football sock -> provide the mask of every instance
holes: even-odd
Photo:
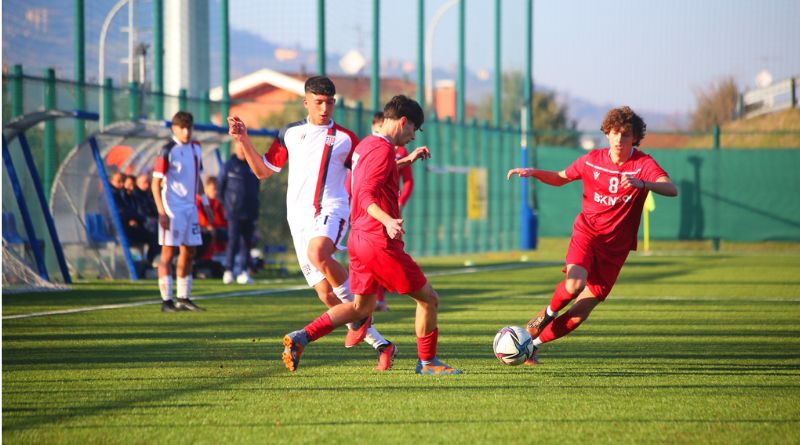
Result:
[[[438,327],[424,336],[417,338],[418,358],[425,364],[427,364],[435,358],[438,339]]]
[[[542,340],[538,337],[532,341],[533,346],[537,347],[542,344]]]
[[[570,301],[574,299],[577,295],[573,295],[567,291],[564,280],[557,285],[549,305],[550,310],[554,313],[558,312],[566,306]]]
[[[381,302],[385,301],[385,295],[386,289],[381,286],[379,286],[377,291],[376,292],[376,300],[377,302]]]
[[[553,317],[552,316],[557,313],[551,309],[549,305],[546,308],[546,312],[547,316]]]
[[[327,312],[326,312],[310,323],[303,329],[307,335],[309,342],[312,342],[326,335],[334,330],[334,327]]]
[[[333,288],[333,291],[337,298],[344,303],[353,302],[354,298],[350,290],[349,283],[349,278],[343,282],[341,285]]]
[[[177,290],[176,294],[178,299],[184,299],[188,298],[191,294],[192,280],[192,275],[184,277],[177,277],[176,284]]]
[[[375,328],[371,326],[372,327],[368,328],[366,336],[364,340],[366,343],[370,345],[377,350],[382,346],[389,343]]]
[[[172,301],[173,281],[172,277],[173,276],[169,275],[164,277],[159,277],[158,281],[160,294],[163,301]]]
[[[538,344],[546,343],[562,337],[576,329],[581,323],[573,320],[569,313],[565,313],[546,326],[537,339],[541,342]]]

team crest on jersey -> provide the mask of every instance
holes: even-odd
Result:
[[[599,176],[599,171],[594,171],[593,174],[595,180],[597,180]]]
[[[326,135],[325,144],[328,145],[332,145],[335,141],[335,135],[328,135],[327,137]]]

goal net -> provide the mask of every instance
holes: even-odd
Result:
[[[60,291],[69,289],[65,284],[53,283],[43,279],[31,268],[21,255],[3,241],[2,246],[2,290],[3,294],[30,292],[51,291]]]

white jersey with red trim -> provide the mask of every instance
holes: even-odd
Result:
[[[161,192],[162,200],[168,215],[172,216],[175,210],[196,207],[195,197],[198,191],[199,176],[202,171],[202,156],[200,144],[196,141],[191,141],[184,145],[174,138],[170,142],[163,146],[156,160],[153,173],[154,177],[163,179]]]
[[[287,218],[288,222],[311,223],[314,217],[321,214],[349,214],[349,198],[345,188],[346,173],[350,166],[353,150],[359,141],[353,133],[331,121],[326,125],[313,125],[305,119],[289,124],[281,129],[278,136],[263,157],[264,164],[275,172],[280,172],[288,161],[291,165],[288,180],[287,201]]]

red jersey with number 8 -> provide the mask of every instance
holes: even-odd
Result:
[[[601,238],[613,250],[622,249],[635,250],[637,246],[638,229],[644,204],[648,191],[644,189],[623,188],[621,181],[624,174],[645,181],[653,182],[668,175],[656,162],[652,157],[637,149],[632,149],[632,156],[621,166],[612,162],[608,148],[592,151],[580,157],[565,170],[567,178],[571,180],[581,179],[583,184],[583,192],[582,209],[574,221],[573,230]]]

